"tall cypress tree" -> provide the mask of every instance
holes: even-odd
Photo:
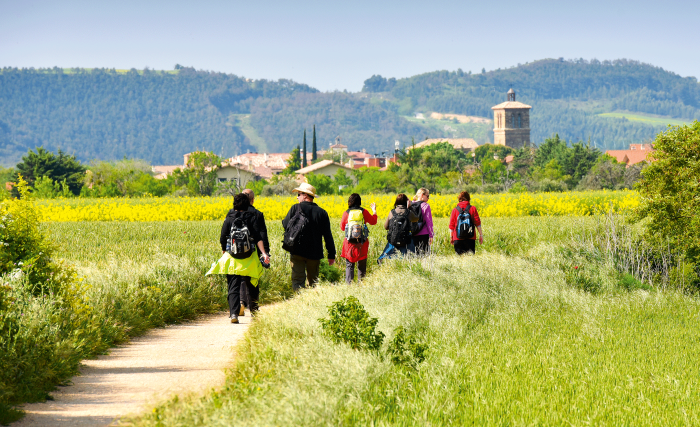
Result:
[[[316,161],[317,159],[317,149],[316,136],[315,123],[313,126],[312,149],[312,163]]]
[[[307,166],[307,162],[306,157],[307,157],[306,140],[306,131],[304,128],[303,141],[302,161],[302,168],[306,167]]]

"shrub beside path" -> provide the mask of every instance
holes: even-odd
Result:
[[[72,385],[63,387],[52,393],[53,401],[23,405],[26,416],[12,426],[23,427],[46,426],[105,426],[115,422],[121,417],[148,410],[156,404],[177,395],[200,393],[224,383],[225,377],[224,369],[230,365],[234,356],[232,348],[244,335],[250,325],[251,317],[240,317],[241,324],[229,324],[227,312],[205,316],[193,322],[151,330],[146,334],[111,350],[110,354],[99,356],[96,360],[83,360],[79,375],[72,378]]]

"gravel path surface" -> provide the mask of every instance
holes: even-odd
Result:
[[[241,324],[230,324],[227,312],[203,317],[194,322],[155,329],[125,345],[112,349],[109,355],[100,356],[95,360],[83,360],[80,375],[72,378],[73,385],[60,388],[52,393],[53,401],[25,405],[26,417],[12,425],[18,427],[51,426],[107,426],[124,416],[149,410],[157,403],[170,398],[177,394],[200,393],[224,383],[224,369],[229,366],[234,355],[232,348],[248,329],[251,319],[248,315],[240,318]]]

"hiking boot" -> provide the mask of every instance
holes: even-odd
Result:
[[[239,323],[238,316],[236,315],[232,315],[230,318],[230,322],[234,324],[235,324]]]
[[[240,309],[238,315],[240,316],[244,316],[245,314],[245,307],[242,303],[240,306]]]

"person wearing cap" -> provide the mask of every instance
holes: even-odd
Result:
[[[296,292],[304,287],[307,280],[309,286],[313,286],[318,280],[320,261],[324,256],[323,247],[323,241],[325,241],[328,262],[331,266],[335,261],[336,251],[328,215],[326,211],[313,202],[316,197],[316,188],[307,183],[303,183],[292,191],[297,193],[298,204],[291,207],[288,213],[282,222],[283,228],[287,230],[287,225],[299,208],[308,220],[301,235],[299,244],[295,244],[290,253],[290,259],[292,268],[291,277],[293,287]]]

